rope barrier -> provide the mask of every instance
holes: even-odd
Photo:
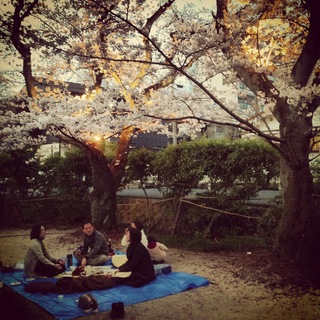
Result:
[[[231,215],[237,216],[249,219],[258,219],[261,217],[253,217],[240,214],[228,212],[229,211],[224,211],[219,209],[207,207],[203,205],[199,205],[186,200],[179,200],[182,202],[186,203],[199,207],[209,210],[215,211],[226,214]]]

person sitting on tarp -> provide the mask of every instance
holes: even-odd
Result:
[[[126,251],[127,261],[118,268],[115,273],[118,271],[121,272],[132,272],[127,278],[119,278],[117,277],[113,278],[116,284],[122,284],[129,285],[135,287],[140,287],[154,280],[156,276],[153,264],[149,253],[146,247],[142,244],[141,239],[141,231],[136,228],[128,227],[126,234],[126,240],[129,244]]]
[[[60,259],[56,259],[51,256],[46,248],[44,241],[46,234],[46,230],[45,226],[41,224],[37,224],[32,227],[30,234],[30,244],[25,256],[24,261],[24,270],[25,274],[29,277],[53,277],[65,271],[65,264],[64,260]]]
[[[163,244],[159,242],[157,242],[156,238],[153,236],[151,235],[147,237],[148,241],[148,247],[147,247],[153,263],[155,264],[159,264],[163,263],[167,255],[168,248]]]
[[[75,250],[74,254],[83,269],[84,269],[86,265],[101,266],[111,259],[109,255],[109,247],[105,238],[103,234],[95,229],[91,222],[85,222],[82,226],[82,230],[84,234],[83,241],[83,245],[79,249]]]
[[[126,227],[125,232],[121,241],[121,245],[126,248],[127,248],[129,244],[126,237],[127,232],[130,227],[135,228],[141,231],[141,241],[144,246],[147,247],[148,243],[148,241],[145,233],[143,229],[143,225],[141,221],[137,220],[133,221],[135,222],[130,223],[132,224],[127,228]]]

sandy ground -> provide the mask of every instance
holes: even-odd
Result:
[[[297,271],[290,262],[282,261],[270,252],[264,251],[238,253],[202,253],[186,251],[170,248],[167,261],[172,267],[173,271],[185,272],[199,275],[207,278],[211,283],[207,286],[191,290],[170,296],[125,307],[125,319],[136,320],[182,320],[186,319],[231,320],[277,319],[282,320],[320,320],[320,292],[319,287],[315,286]],[[29,242],[29,230],[1,230],[0,235],[0,259],[4,265],[14,265],[18,262],[22,261]],[[47,247],[54,257],[64,257],[68,253],[72,252],[76,246],[81,244],[81,232],[77,230],[59,230],[48,230],[46,239]],[[80,319],[109,319],[109,312],[84,317]],[[120,249],[120,235],[112,235],[114,247]]]

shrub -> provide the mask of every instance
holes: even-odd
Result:
[[[156,236],[158,241],[163,243],[169,248],[176,248],[195,251],[202,252],[213,252],[230,251],[240,252],[253,251],[258,249],[267,248],[268,244],[266,240],[262,237],[247,236],[233,237],[229,237],[223,238],[218,241],[216,241],[204,238],[199,235],[192,237],[180,235],[163,235],[160,234]]]
[[[259,221],[258,227],[257,230],[260,235],[271,239],[275,237],[277,227],[279,223],[282,211],[281,203],[277,202],[276,203],[265,210]]]

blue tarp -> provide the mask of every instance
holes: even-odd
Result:
[[[112,303],[122,301],[125,306],[159,298],[178,293],[186,290],[208,285],[210,281],[200,276],[179,272],[172,272],[167,274],[158,275],[154,281],[140,288],[136,288],[125,285],[118,285],[113,288],[105,290],[89,291],[96,299],[99,305],[99,312],[104,312],[110,310]],[[62,297],[57,294],[50,293],[46,294],[36,293],[28,293],[24,291],[24,286],[27,282],[23,270],[16,271],[5,273],[0,273],[0,280],[7,285],[26,298],[39,305],[53,315],[56,319],[72,319],[87,315],[77,306],[77,302],[82,293],[78,293],[66,294]],[[41,281],[57,281],[57,279],[41,279]],[[21,282],[21,284],[15,285],[11,285],[16,282]]]

